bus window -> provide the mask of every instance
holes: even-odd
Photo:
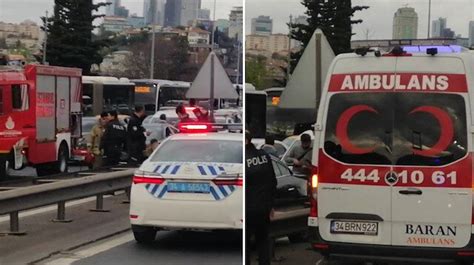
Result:
[[[121,114],[130,115],[132,111],[131,110],[133,106],[133,102],[134,86],[130,85],[104,85],[103,90],[104,110],[117,110]]]
[[[190,87],[180,87],[166,86],[162,86],[161,88],[160,86],[159,102],[159,106],[176,106],[180,103],[182,103],[186,101],[186,94],[189,88]]]

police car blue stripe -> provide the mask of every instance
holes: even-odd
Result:
[[[145,187],[148,191],[149,190],[150,184],[146,184]]]
[[[157,165],[157,166],[154,171],[155,173],[158,172],[159,168],[160,170],[161,165]]]
[[[224,186],[223,186],[228,195],[229,195],[233,192],[230,190],[230,185],[226,185]]]
[[[219,190],[221,191],[225,198],[226,197],[228,196],[228,192],[226,191],[224,186],[218,186]]]
[[[201,175],[207,175],[203,167],[202,166],[198,166],[199,172],[200,170]]]
[[[161,172],[161,174],[165,174],[168,170],[170,167],[170,165],[166,165]]]
[[[153,185],[153,187],[152,187],[150,192],[153,194],[155,194],[155,192],[156,192],[160,185]]]
[[[162,191],[161,192],[158,196],[158,198],[162,198],[165,194],[167,191],[167,185],[164,185]]]
[[[230,185],[228,186],[232,193],[235,189],[235,187],[233,185]]]
[[[215,200],[220,200],[220,199],[214,188],[214,187],[211,186],[210,189],[211,193],[213,196]]]
[[[180,165],[176,165],[173,170],[172,170],[170,174],[172,174],[172,175],[176,174],[180,167]]]
[[[225,172],[225,169],[221,166],[218,167],[222,174],[223,173]]]
[[[217,175],[217,172],[213,166],[208,166],[208,168],[211,172],[211,175]]]

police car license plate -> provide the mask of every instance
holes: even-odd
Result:
[[[210,193],[210,185],[207,183],[195,183],[175,182],[169,182],[167,188],[168,192],[192,193]]]
[[[378,235],[378,222],[352,221],[344,221],[332,220],[331,223],[330,232],[334,234],[352,234],[365,235],[374,236]]]

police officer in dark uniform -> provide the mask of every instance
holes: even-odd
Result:
[[[143,129],[142,123],[145,116],[145,111],[143,106],[136,106],[135,111],[132,115],[128,123],[127,132],[127,144],[129,156],[129,159],[132,164],[139,164],[143,162],[144,158],[143,153],[146,148],[146,137],[145,135],[146,131],[144,127]]]
[[[260,265],[270,265],[270,241],[269,234],[270,218],[273,213],[273,206],[276,190],[277,182],[272,163],[271,157],[265,151],[257,149],[251,142],[251,134],[246,130],[245,162],[246,166],[246,185],[245,183],[246,201],[246,264],[250,265],[250,240],[253,234],[255,237]]]
[[[121,155],[126,139],[126,128],[122,125],[118,119],[117,111],[114,110],[109,112],[111,119],[107,124],[103,135],[101,143],[101,147],[104,151],[105,164],[110,166],[111,165],[115,165],[119,163]]]

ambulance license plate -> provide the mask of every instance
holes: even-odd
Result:
[[[189,193],[210,193],[210,185],[207,183],[196,183],[176,182],[169,182],[167,188],[168,192]]]
[[[354,221],[346,221],[332,220],[331,223],[330,232],[334,234],[350,234],[365,235],[374,236],[378,235],[378,222]]]

